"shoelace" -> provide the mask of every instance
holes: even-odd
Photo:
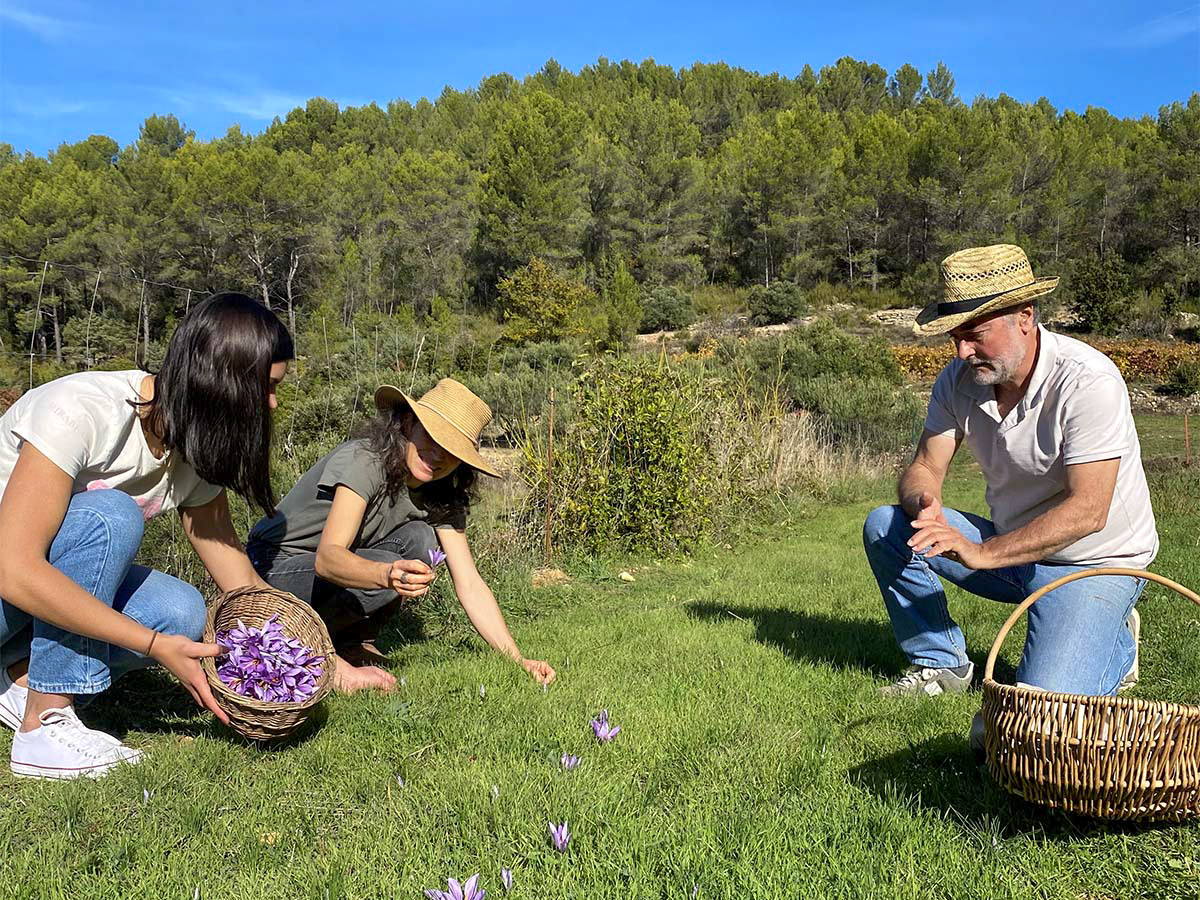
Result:
[[[907,686],[930,681],[937,677],[937,670],[930,668],[918,668],[907,673],[897,682],[897,686]]]
[[[43,727],[48,728],[51,739],[71,750],[82,754],[89,759],[97,759],[109,753],[121,743],[107,734],[89,729],[71,712],[63,710],[49,710],[39,718]],[[81,743],[79,739],[85,739],[87,743]]]

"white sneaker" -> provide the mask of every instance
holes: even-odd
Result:
[[[136,764],[142,757],[141,751],[127,747],[111,736],[85,727],[70,707],[44,710],[39,717],[40,727],[28,732],[17,732],[13,738],[10,768],[14,775],[22,777],[61,779],[81,777],[101,778],[120,764]]]
[[[24,717],[28,693],[27,687],[16,685],[8,675],[7,667],[0,665],[0,722],[15,732],[19,729]]]
[[[890,697],[913,695],[935,696],[947,693],[962,693],[968,690],[972,681],[974,669],[973,663],[968,662],[965,674],[957,675],[949,668],[911,665],[899,680],[880,689],[879,693],[883,696]]]

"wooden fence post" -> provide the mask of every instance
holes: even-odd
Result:
[[[549,396],[549,433],[547,471],[544,546],[544,562],[548,565],[550,560],[552,544],[551,537],[551,523],[552,513],[551,494],[553,483],[554,444],[554,422],[555,400],[554,386],[551,386]]]

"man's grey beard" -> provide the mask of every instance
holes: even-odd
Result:
[[[999,357],[988,361],[987,367],[971,364],[971,376],[977,385],[986,386],[992,386],[1012,380],[1020,367],[1020,360],[1000,358]]]

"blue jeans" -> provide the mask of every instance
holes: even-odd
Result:
[[[956,667],[968,662],[963,634],[949,614],[946,596],[939,576],[967,591],[988,599],[1015,604],[1053,580],[1088,567],[1039,562],[990,570],[973,570],[941,555],[928,559],[906,545],[914,533],[908,514],[900,506],[882,506],[869,513],[863,535],[867,557],[880,588],[899,645],[913,664],[931,667]],[[1126,621],[1146,583],[1144,579],[1125,576],[1094,576],[1065,585],[1040,598],[1028,611],[1027,639],[1015,679],[1020,682],[1052,691],[1092,695],[1112,695],[1135,659],[1136,648]],[[981,517],[944,508],[945,520],[971,540],[979,543],[997,534],[992,523]]]
[[[153,630],[197,640],[202,636],[206,614],[204,600],[196,588],[167,574],[132,564],[142,539],[144,523],[142,512],[128,494],[114,490],[97,490],[73,495],[62,524],[48,552],[49,563],[106,604]],[[154,664],[148,656],[54,627],[0,599],[0,661],[5,665],[29,657],[29,688],[46,693],[88,695],[99,693],[126,672]]]

